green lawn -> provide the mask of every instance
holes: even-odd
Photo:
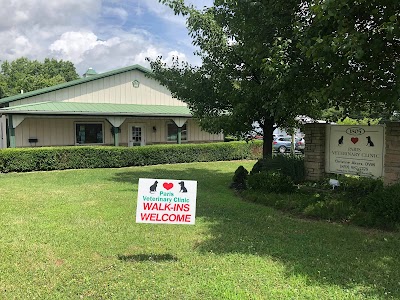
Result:
[[[225,162],[199,163],[113,169],[74,170],[11,174],[0,174],[0,299],[220,299],[400,299],[400,234],[368,230],[347,226],[294,218],[264,206],[241,201],[228,187],[234,171],[241,164],[250,169],[254,162]],[[198,189],[196,225],[169,225],[135,224],[135,215],[138,177],[198,180]]]

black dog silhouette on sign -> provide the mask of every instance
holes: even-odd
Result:
[[[338,141],[338,146],[344,145],[343,144],[344,137],[342,135],[341,137]]]
[[[374,143],[372,141],[370,136],[368,136],[366,137],[367,141],[367,145],[366,146],[374,147]]]
[[[150,186],[150,193],[152,193],[156,192],[158,181],[155,181],[153,185]]]
[[[185,186],[184,187],[184,182],[183,181],[179,182],[179,183],[181,187],[180,192],[185,193],[187,193],[187,190]]]

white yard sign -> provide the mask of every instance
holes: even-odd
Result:
[[[139,183],[137,204],[136,219],[136,223],[149,223],[172,224],[195,224],[196,199],[197,191],[197,181],[181,180],[153,179],[146,179],[140,178]]]
[[[377,177],[383,176],[384,152],[385,147],[384,132],[384,126],[379,125],[371,126],[356,126],[330,125],[327,130],[326,163],[326,173],[353,174],[362,176]]]

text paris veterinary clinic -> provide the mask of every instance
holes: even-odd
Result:
[[[155,202],[168,203],[188,203],[190,202],[188,198],[184,197],[177,197],[171,192],[166,192],[160,191],[158,196],[149,196],[143,195],[143,201]],[[178,206],[173,206],[176,207],[180,207]]]

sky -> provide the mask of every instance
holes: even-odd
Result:
[[[195,50],[187,31],[184,17],[174,15],[172,9],[154,0],[27,0],[0,0],[0,61],[11,61],[21,57],[43,61],[45,57],[66,60],[73,62],[80,77],[90,67],[100,73],[136,64],[149,67],[146,57],[155,58],[162,56],[164,61],[171,62],[173,56],[178,56],[180,60],[185,60],[192,64],[197,65],[201,63],[200,59],[192,54]],[[212,5],[212,0],[187,0],[187,2],[201,8]]]

